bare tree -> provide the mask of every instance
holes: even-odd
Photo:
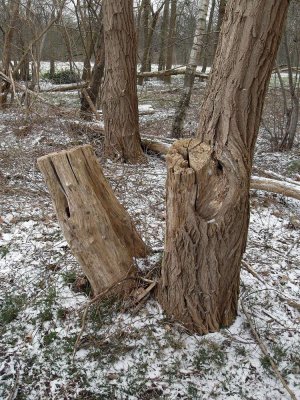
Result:
[[[151,71],[151,49],[153,37],[157,23],[159,15],[163,7],[164,2],[158,7],[156,11],[154,11],[153,7],[150,2],[150,1],[145,3],[145,9],[144,13],[146,13],[147,17],[144,21],[144,25],[145,23],[147,28],[144,29],[144,48],[141,66],[140,72],[142,73],[146,71]],[[143,76],[139,76],[138,83],[140,85],[142,85],[144,80]],[[149,19],[148,7],[151,11],[151,22],[149,25]]]
[[[167,46],[166,67],[167,70],[172,68],[173,62],[174,49],[175,39],[176,26],[177,12],[177,0],[171,0],[170,16],[169,23],[169,28]],[[164,80],[165,80],[166,84],[171,82],[171,76],[166,76]]]
[[[160,35],[160,50],[158,64],[158,70],[164,70],[166,67],[166,63],[167,43],[167,35],[169,16],[170,0],[166,0],[164,4],[164,8],[162,21]]]
[[[20,0],[10,0],[8,6],[10,11],[10,18],[8,27],[5,33],[5,38],[3,47],[2,64],[2,70],[5,75],[9,75],[10,66],[11,60],[12,44],[18,18],[20,9]],[[6,81],[0,81],[0,108],[3,108],[7,106],[7,97],[9,92],[10,84]]]

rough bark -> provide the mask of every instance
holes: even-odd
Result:
[[[59,223],[72,252],[79,262],[91,285],[95,295],[128,276],[135,275],[136,271],[133,262],[133,257],[145,257],[148,249],[141,239],[124,207],[119,203],[104,176],[91,146],[86,145],[57,153],[53,153],[38,159],[38,165],[44,177],[50,192]],[[127,289],[132,284],[128,283],[119,290]]]
[[[172,126],[172,137],[176,138],[180,138],[182,135],[183,127],[186,116],[186,113],[189,106],[193,87],[195,78],[195,74],[197,67],[197,61],[200,55],[203,46],[203,42],[205,33],[206,23],[206,19],[208,11],[209,0],[202,0],[200,4],[198,19],[196,26],[193,43],[188,64],[186,68],[184,79],[184,87],[181,94],[175,113],[175,115]]]
[[[234,320],[237,314],[240,274],[240,264],[246,245],[249,216],[249,197],[250,179],[254,147],[256,141],[265,94],[275,58],[289,2],[273,0],[229,0],[226,10],[216,56],[210,77],[208,91],[200,112],[201,118],[199,124],[198,138],[179,142],[175,144],[168,158],[167,199],[167,225],[166,244],[158,295],[161,303],[166,312],[184,323],[189,329],[202,333],[217,331],[223,326],[229,326]]]
[[[115,159],[120,159],[126,162],[133,163],[145,162],[146,159],[141,148],[139,132],[137,91],[136,84],[136,43],[133,14],[133,0],[113,0],[115,1],[103,0],[103,17],[105,52],[105,68],[106,72],[103,89],[103,112],[105,128],[105,152],[108,157]]]
[[[256,176],[252,175],[250,183],[250,189],[255,190],[260,190],[283,195],[287,197],[296,199],[300,201],[300,183],[281,175],[275,173],[271,171],[267,171],[256,169],[254,170],[265,176]],[[171,144],[167,143],[160,142],[156,140],[144,138],[142,136],[142,146],[145,152],[149,151],[158,155],[165,157],[169,152],[171,148]],[[264,177],[267,176],[268,178]]]

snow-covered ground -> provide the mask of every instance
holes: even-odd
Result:
[[[0,399],[130,399],[134,400],[159,399],[270,399],[275,400],[290,399],[290,395],[275,375],[268,359],[262,352],[251,331],[249,322],[253,325],[291,390],[300,398],[300,289],[300,254],[299,249],[300,203],[282,196],[259,192],[251,192],[251,217],[248,244],[244,259],[251,270],[242,268],[240,302],[247,314],[240,307],[238,317],[232,326],[217,333],[201,336],[187,332],[184,328],[166,317],[158,303],[152,298],[140,309],[128,309],[127,305],[111,298],[89,308],[85,327],[81,333],[83,310],[88,301],[88,287],[79,266],[71,254],[59,228],[46,187],[36,166],[36,158],[50,152],[85,143],[93,143],[106,174],[117,195],[128,210],[146,242],[157,251],[144,260],[137,260],[138,265],[145,272],[159,268],[163,249],[165,211],[164,198],[166,171],[164,161],[154,156],[148,156],[149,165],[137,167],[101,161],[101,140],[87,123],[85,129],[77,129],[74,116],[59,118],[52,111],[44,110],[28,115],[17,110],[11,110],[0,115],[0,152],[1,156],[0,189],[1,194],[0,231]],[[264,140],[260,138],[255,164],[289,175],[289,167],[299,158],[299,153],[268,153]],[[155,114],[141,117],[142,129],[162,135],[167,129],[163,124],[173,115],[172,98],[166,94],[167,107],[159,109],[159,98],[154,103]],[[157,89],[150,85],[141,102],[148,102]],[[80,342],[74,346],[81,331]]]

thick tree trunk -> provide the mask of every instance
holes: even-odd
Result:
[[[216,51],[220,35],[221,28],[223,21],[225,13],[226,6],[227,0],[219,0],[218,16],[217,25],[217,29],[214,48],[214,54]]]
[[[103,0],[103,18],[105,50],[105,68],[106,72],[103,90],[103,112],[105,128],[105,152],[108,157],[115,159],[120,159],[126,162],[135,163],[146,162],[141,146],[139,132],[137,92],[136,83],[136,45],[133,15],[133,0],[113,0],[115,1]]]
[[[190,329],[202,333],[217,331],[223,326],[229,326],[236,317],[240,275],[240,263],[246,244],[249,215],[249,192],[252,161],[266,90],[278,47],[288,5],[288,0],[251,0],[229,0],[225,15],[216,56],[209,82],[209,90],[201,109],[198,136],[199,140],[191,139],[175,144],[168,160],[167,199],[167,225],[166,246],[158,295],[162,305],[168,314],[173,315]]]
[[[184,122],[186,117],[186,113],[189,106],[193,87],[195,78],[195,74],[197,67],[197,62],[203,47],[203,43],[205,32],[207,12],[208,13],[209,0],[202,0],[200,4],[199,15],[195,31],[193,45],[191,50],[189,62],[186,69],[184,80],[184,87],[178,104],[176,109],[175,114],[174,120],[172,126],[172,137],[176,138],[180,138],[182,135]]]
[[[58,220],[72,252],[79,262],[91,284],[94,294],[97,294],[126,277],[135,275],[136,271],[133,262],[133,257],[144,257],[148,250],[138,234],[128,214],[124,208],[118,201],[104,176],[91,146],[85,145],[70,150],[57,153],[53,153],[38,159],[38,164],[48,186],[54,205]],[[119,290],[133,286],[128,283]]]

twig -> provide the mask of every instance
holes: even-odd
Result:
[[[280,372],[274,360],[270,355],[266,346],[261,339],[250,317],[250,315],[246,309],[244,305],[243,301],[241,301],[241,306],[249,324],[251,331],[256,341],[262,352],[268,359],[276,377],[278,378],[284,387],[291,397],[292,400],[297,400],[295,393],[291,390],[287,383]]]
[[[72,360],[74,362],[75,355],[83,333],[84,329],[85,329],[87,313],[90,306],[102,298],[106,295],[112,290],[123,283],[128,280],[142,280],[146,282],[150,282],[151,283],[147,289],[143,292],[143,295],[139,296],[138,300],[137,300],[133,303],[136,304],[140,301],[148,294],[149,294],[156,284],[156,282],[148,279],[146,279],[139,277],[135,277],[129,276],[117,282],[106,289],[97,295],[84,306],[84,310],[82,318],[82,322],[81,329],[77,337],[74,347],[73,351]]]
[[[269,288],[272,290],[276,293],[281,300],[287,302],[288,305],[298,310],[300,310],[300,304],[293,300],[289,299],[282,294],[277,290],[273,288]],[[266,286],[268,286],[267,284],[257,273],[246,261],[242,260],[242,264],[245,269],[262,283]]]

